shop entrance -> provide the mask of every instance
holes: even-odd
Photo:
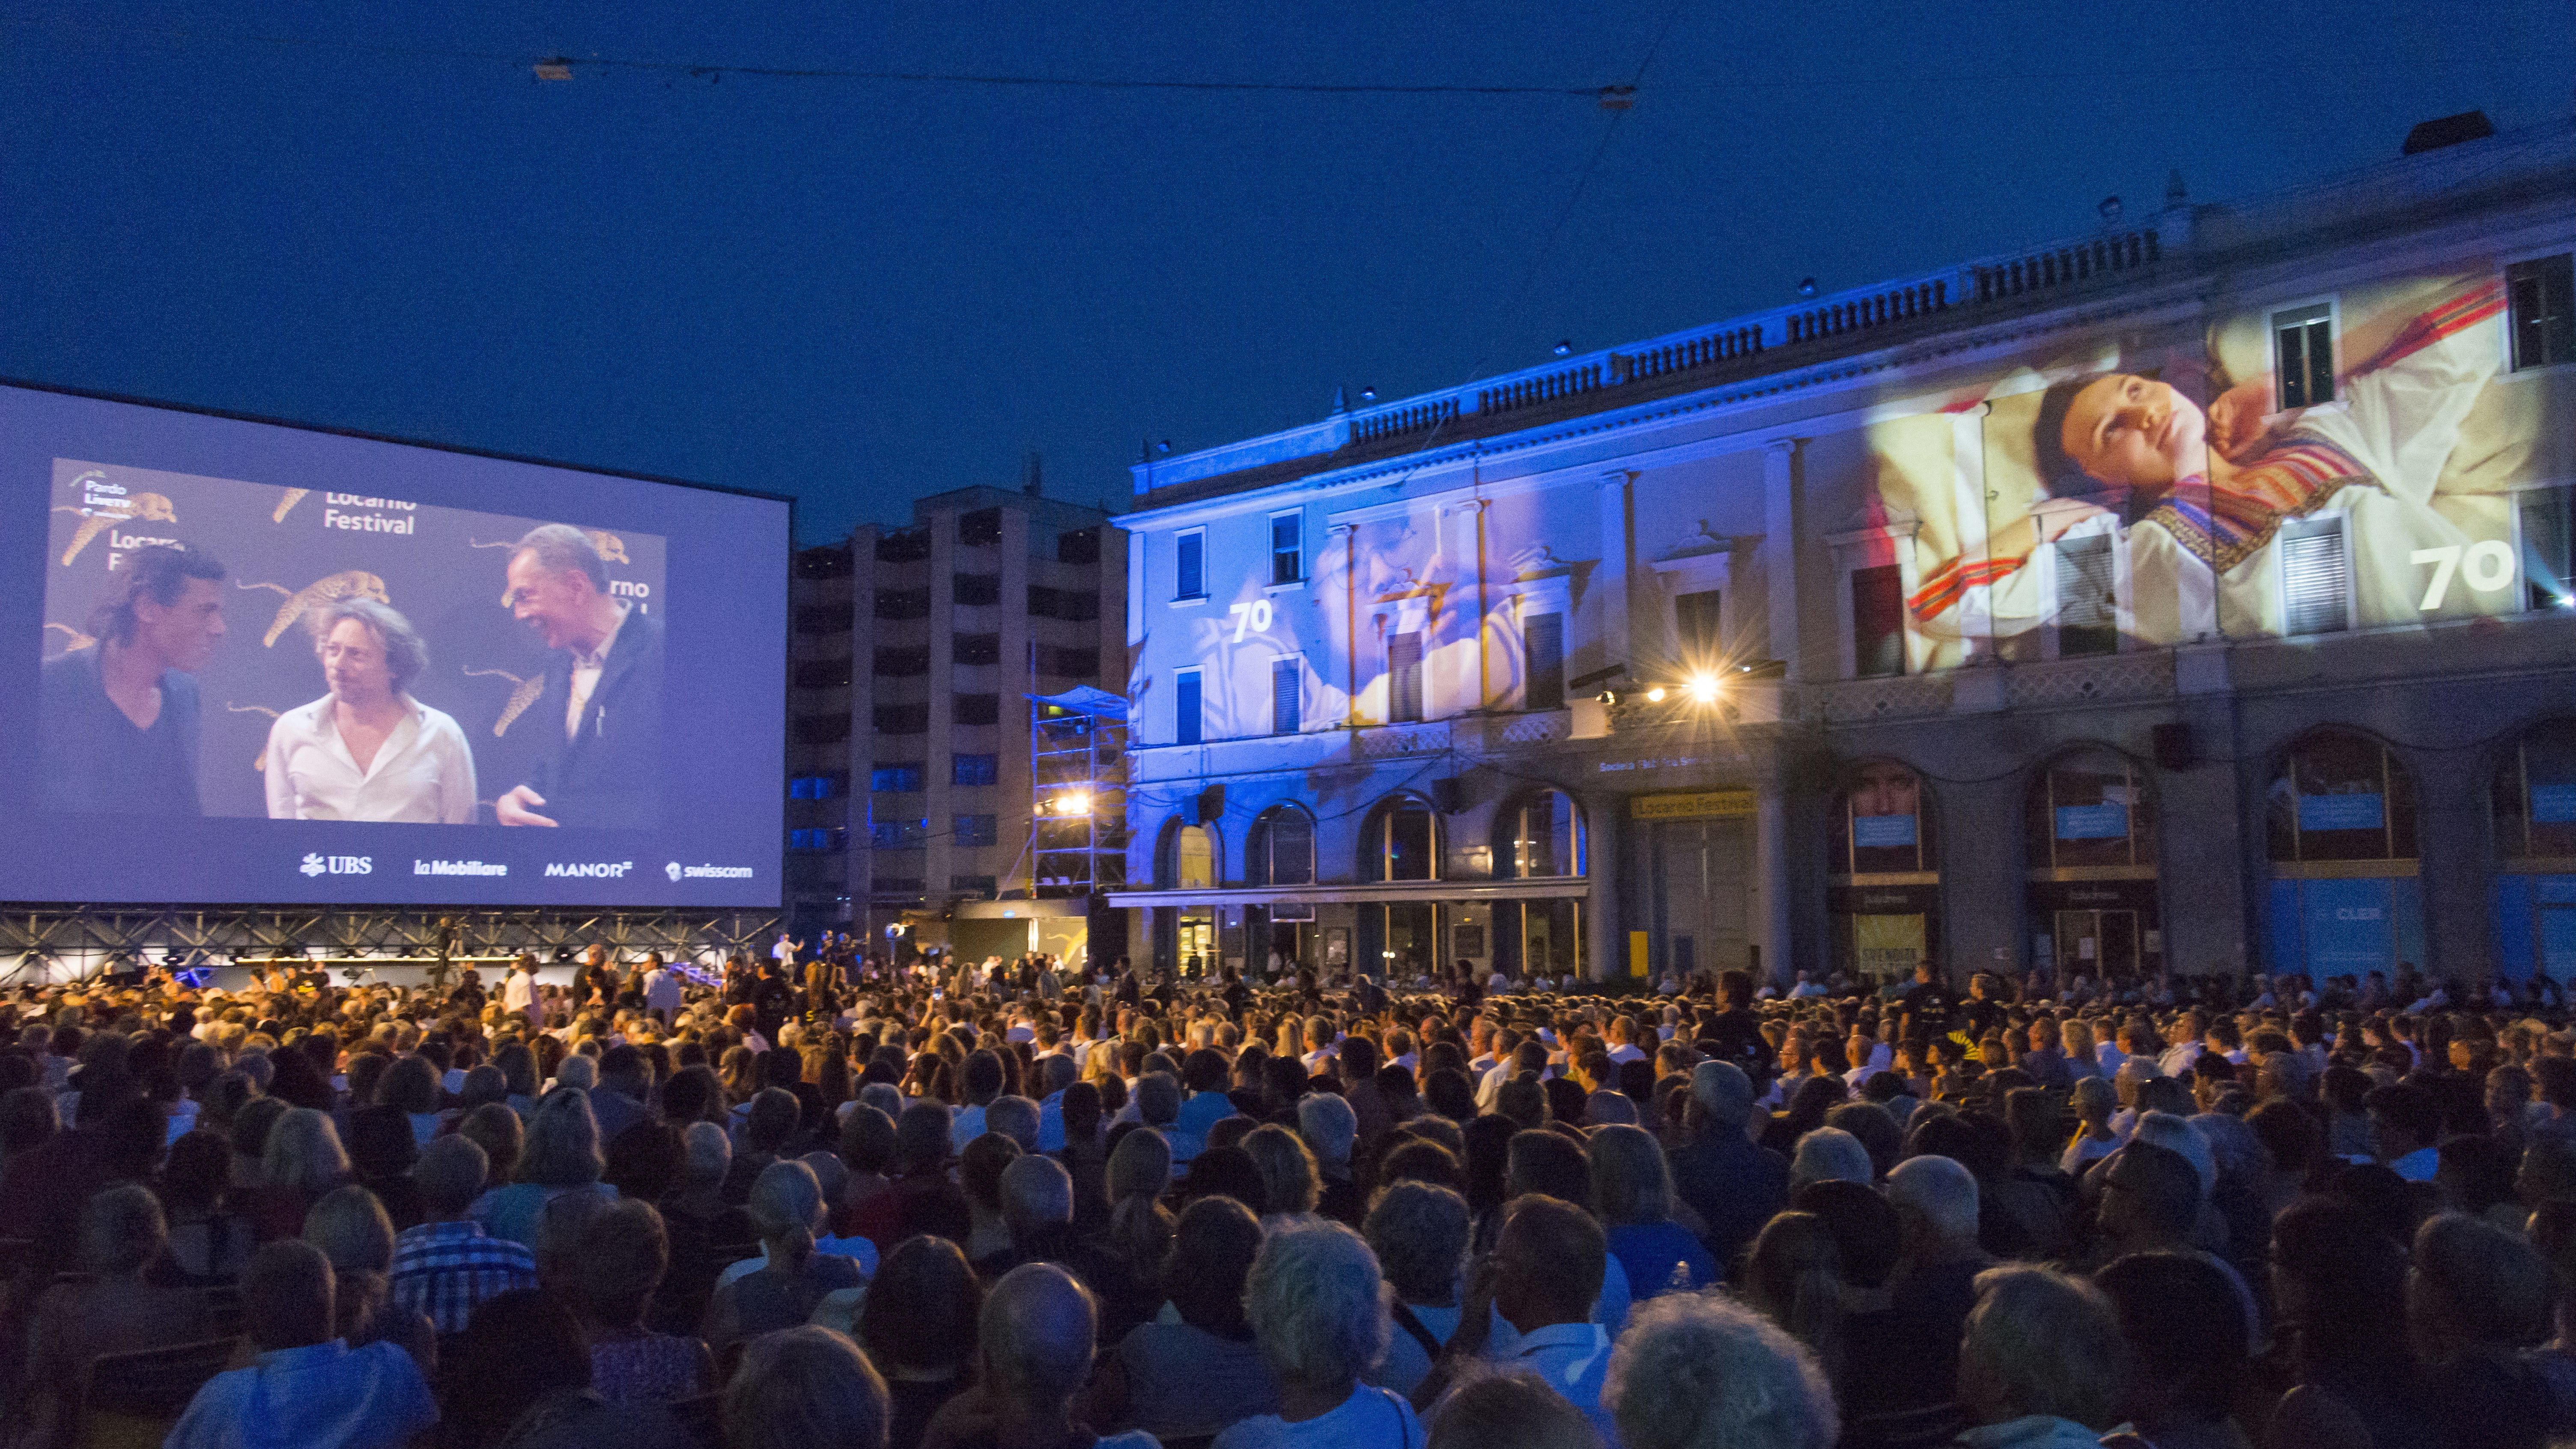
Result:
[[[2140,926],[2137,911],[2122,909],[2063,909],[2055,912],[2054,955],[2067,971],[2116,981],[2136,979],[2139,973]]]
[[[1194,979],[1204,974],[1214,964],[1216,944],[1216,921],[1213,909],[1183,909],[1178,918],[1177,958],[1183,978]]]

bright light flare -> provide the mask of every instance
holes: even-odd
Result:
[[[1691,676],[1687,686],[1689,696],[1694,703],[1705,705],[1716,702],[1719,692],[1719,681],[1714,674],[1702,672]]]
[[[1660,703],[1666,698],[1667,692],[1661,685],[1650,687],[1646,692],[1646,697],[1649,702]]]

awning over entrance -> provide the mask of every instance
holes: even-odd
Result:
[[[1110,904],[1121,907],[1267,906],[1281,904],[1452,902],[1586,898],[1591,893],[1590,881],[1579,877],[1521,880],[1443,880],[1295,886],[1117,891],[1107,893]]]

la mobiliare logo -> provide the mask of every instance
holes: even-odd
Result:
[[[320,853],[306,853],[298,869],[306,878],[314,878],[325,874],[340,875],[365,875],[372,873],[372,856],[327,856]]]

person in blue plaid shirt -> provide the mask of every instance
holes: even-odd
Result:
[[[398,1237],[389,1275],[392,1296],[398,1307],[427,1314],[442,1338],[464,1331],[477,1305],[505,1292],[538,1286],[531,1250],[517,1242],[492,1237],[466,1214],[483,1189],[489,1161],[481,1146],[458,1134],[434,1139],[420,1157],[414,1171],[426,1219]]]

